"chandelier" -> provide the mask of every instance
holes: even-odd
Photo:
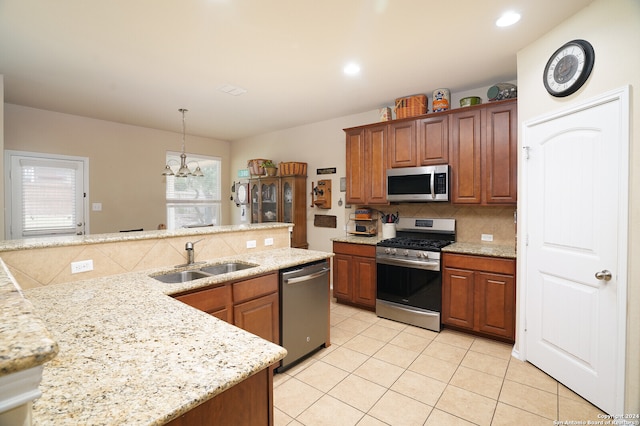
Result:
[[[196,162],[196,169],[192,173],[187,164],[187,159],[185,151],[185,114],[189,110],[182,108],[177,110],[182,113],[182,149],[180,157],[180,167],[177,173],[174,173],[169,164],[169,162],[166,164],[162,174],[163,176],[167,176],[186,177],[190,176],[203,177],[204,174],[198,164]]]

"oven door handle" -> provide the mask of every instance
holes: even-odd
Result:
[[[394,266],[414,268],[415,269],[419,269],[439,271],[440,269],[440,263],[438,260],[428,261],[415,261],[407,259],[383,258],[376,258],[376,263]]]

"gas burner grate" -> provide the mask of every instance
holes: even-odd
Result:
[[[420,250],[427,250],[438,251],[442,248],[452,243],[450,240],[442,240],[422,239],[402,237],[396,237],[380,241],[377,245],[381,247],[402,248]]]

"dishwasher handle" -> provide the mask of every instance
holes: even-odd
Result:
[[[328,268],[323,268],[323,269],[317,272],[311,274],[298,277],[289,278],[285,278],[284,281],[285,284],[294,284],[311,280],[319,277],[328,273],[331,270]]]

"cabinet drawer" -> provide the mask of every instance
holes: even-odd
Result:
[[[272,274],[237,282],[233,284],[233,299],[235,304],[278,291],[278,276],[277,272]]]
[[[358,256],[375,258],[375,253],[376,247],[375,245],[334,242],[333,245],[333,252],[339,254],[353,255]]]
[[[444,267],[490,272],[515,275],[515,259],[509,259],[481,256],[467,255],[444,253],[443,256]]]
[[[229,304],[231,304],[231,288],[227,285],[222,285],[222,286],[209,289],[179,296],[176,297],[176,299],[197,309],[210,313],[215,312],[224,308]]]

